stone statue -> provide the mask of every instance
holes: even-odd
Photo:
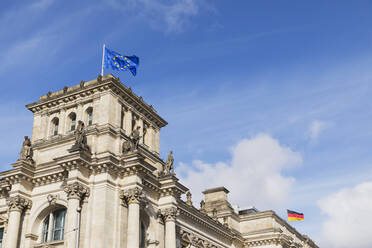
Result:
[[[130,136],[132,140],[133,144],[132,149],[132,151],[138,149],[138,145],[141,137],[140,134],[140,126],[137,126],[137,128],[135,128],[132,132]]]
[[[22,148],[20,154],[20,159],[32,161],[33,153],[31,142],[27,135],[23,138],[25,139],[22,145]]]
[[[201,200],[200,205],[200,210],[201,212],[205,212],[205,201],[203,200]]]
[[[122,153],[125,154],[126,154],[131,151],[132,151],[132,148],[133,146],[131,141],[124,141],[122,149]]]
[[[169,154],[166,161],[165,166],[164,174],[170,174],[174,175],[175,174],[174,169],[173,162],[174,164],[174,159],[172,153],[173,155],[173,151],[169,151],[171,152]]]
[[[186,204],[190,206],[192,206],[192,198],[191,200],[192,196],[192,195],[190,191],[189,190],[186,194]]]
[[[74,150],[79,149],[88,150],[88,151],[90,150],[88,145],[87,144],[87,140],[85,130],[85,126],[83,122],[84,121],[79,120],[75,131],[74,132],[75,139],[75,143],[72,148]]]

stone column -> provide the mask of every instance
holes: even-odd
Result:
[[[142,188],[136,187],[134,188],[126,189],[121,192],[121,198],[127,202],[128,206],[128,217],[127,240],[127,248],[135,248],[139,247],[140,235],[140,201],[143,196],[142,192]]]
[[[18,247],[18,239],[20,227],[21,222],[20,224],[21,217],[23,210],[27,208],[31,208],[32,204],[33,203],[29,200],[21,196],[18,195],[13,197],[9,197],[7,200],[7,204],[9,208],[9,215],[7,233],[6,242],[6,246],[4,247],[10,248],[14,248]]]
[[[80,206],[81,202],[85,197],[89,197],[89,188],[85,186],[78,182],[74,182],[65,186],[64,190],[67,194],[68,204],[66,220],[65,231],[66,234],[64,238],[65,240],[65,247],[75,247],[76,242],[78,241],[79,235],[80,230],[78,230],[78,226],[80,219],[78,219],[79,215],[78,215],[81,210]]]
[[[176,207],[168,207],[170,208],[162,209],[161,212],[164,217],[165,223],[165,248],[176,248],[176,218],[178,214],[178,211]]]

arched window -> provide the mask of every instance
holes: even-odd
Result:
[[[93,123],[93,109],[94,108],[90,107],[86,110],[87,114],[87,120],[88,126],[92,125]]]
[[[48,242],[62,240],[64,239],[64,229],[65,221],[66,209],[59,209],[52,212],[45,218],[43,222],[42,233],[42,238],[41,240],[43,243]]]
[[[56,135],[58,134],[59,120],[56,116],[54,119],[53,117],[52,124],[52,135]]]
[[[74,131],[76,127],[76,114],[73,112],[69,114],[70,124],[70,131]]]

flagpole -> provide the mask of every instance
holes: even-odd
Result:
[[[105,49],[105,44],[103,44],[103,51],[102,60],[101,75],[102,77],[104,74],[104,63]]]

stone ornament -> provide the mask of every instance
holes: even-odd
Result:
[[[127,189],[121,191],[120,198],[127,202],[129,204],[139,204],[144,196],[142,189],[138,187],[133,188]]]
[[[177,208],[175,207],[168,207],[170,208],[161,209],[161,213],[165,221],[175,221],[177,217],[179,214],[179,212]]]
[[[9,211],[22,211],[25,209],[30,209],[32,206],[32,201],[25,198],[21,196],[17,195],[18,196],[10,197],[7,200],[7,204],[9,208]]]
[[[90,192],[89,188],[82,184],[78,182],[74,182],[74,183],[66,185],[63,189],[67,194],[67,198],[70,199],[76,199],[81,200],[85,197],[89,197]]]
[[[140,126],[137,126],[131,133],[129,137],[130,139],[126,141],[125,140],[122,147],[122,151],[123,155],[136,151],[138,148],[139,142],[142,137],[140,134]]]
[[[189,190],[186,194],[186,199],[187,197],[186,202],[186,204],[190,206],[194,205],[192,204],[192,200],[191,199],[192,195],[190,191]]]
[[[85,130],[85,126],[83,121],[79,120],[75,131],[74,132],[75,139],[75,143],[70,150],[74,151],[79,150],[83,150],[90,151],[90,149],[88,145],[87,144],[87,139]]]
[[[175,175],[174,168],[174,164],[173,166],[174,162],[173,151],[170,151],[170,152],[167,158],[164,169],[163,174],[167,175],[172,174],[170,175]]]
[[[201,212],[205,212],[205,201],[203,200],[201,200],[200,205],[200,210]]]
[[[99,74],[97,78],[97,82],[100,83],[102,82],[103,78],[101,74]]]
[[[53,206],[56,205],[56,201],[59,199],[59,195],[57,195],[49,194],[47,197],[47,199],[49,203],[49,205]]]
[[[20,159],[22,160],[26,160],[32,162],[33,162],[33,158],[32,160],[33,155],[33,151],[31,141],[28,136],[24,136],[24,140],[25,139],[22,145],[22,148],[20,154]]]
[[[80,84],[80,88],[84,88],[85,85],[85,81],[83,80],[81,80]]]

